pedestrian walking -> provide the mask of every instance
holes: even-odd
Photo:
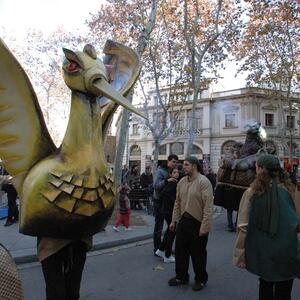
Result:
[[[147,167],[146,165],[145,171],[140,177],[140,184],[142,188],[146,189],[153,185],[153,179],[152,170],[150,165],[148,165]]]
[[[177,186],[177,194],[173,212],[172,221],[169,227],[172,231],[176,229],[175,256],[175,268],[176,276],[170,279],[168,283],[171,286],[175,286],[189,283],[189,261],[191,256],[195,277],[195,282],[193,286],[193,290],[197,291],[202,289],[205,285],[208,279],[208,275],[206,270],[207,258],[207,252],[206,248],[208,240],[208,236],[211,229],[211,222],[213,211],[213,192],[211,182],[203,175],[203,170],[198,159],[189,155],[184,161],[183,168],[187,176],[183,177],[179,182]]]
[[[130,201],[128,197],[130,190],[129,186],[126,184],[124,184],[120,186],[119,191],[119,205],[120,213],[118,218],[115,223],[115,227],[114,225],[113,228],[116,232],[120,232],[118,227],[122,224],[125,226],[125,230],[132,230],[129,226],[130,222]]]
[[[282,169],[281,169],[279,160],[276,156],[268,154],[261,157],[257,160],[256,167],[256,178],[249,188],[244,194],[241,201],[239,212],[237,231],[237,237],[234,254],[234,264],[241,268],[245,268],[250,272],[259,276],[259,300],[290,300],[292,287],[294,278],[300,276],[300,246],[297,234],[299,231],[299,219],[297,214],[299,203],[296,202],[295,195],[295,186],[286,178]]]
[[[167,165],[160,165],[156,171],[154,182],[153,185],[154,190],[153,199],[154,212],[155,222],[153,236],[154,251],[154,255],[164,258],[164,256],[158,251],[161,246],[161,239],[164,221],[164,215],[162,209],[162,205],[161,192],[167,183],[171,181],[177,181],[173,178],[168,178],[169,171],[175,168],[178,160],[178,156],[174,154],[168,155]]]
[[[174,205],[176,198],[176,193],[177,183],[179,176],[179,172],[177,168],[170,171],[169,177],[176,179],[173,181],[169,181],[161,191],[162,209],[165,220],[167,224],[167,228],[164,235],[163,240],[159,248],[156,253],[162,257],[163,257],[165,263],[171,263],[175,262],[175,258],[172,254],[172,248],[175,237],[175,231],[170,231],[169,225],[171,224]]]
[[[129,186],[131,190],[140,190],[141,185],[140,184],[140,177],[138,167],[137,165],[133,165],[131,169],[131,171],[129,175]],[[132,200],[131,203],[131,208],[141,210],[142,208],[142,206],[140,202],[135,200]]]
[[[214,193],[217,181],[217,176],[213,171],[210,166],[207,169],[206,177],[208,178],[212,185],[213,190],[213,194]]]
[[[0,188],[7,194],[8,206],[8,215],[5,223],[4,226],[9,226],[19,221],[19,212],[17,204],[17,192],[12,183],[12,178],[5,169],[1,167],[0,172]]]
[[[122,169],[121,174],[121,183],[123,184],[127,183],[128,185],[129,181],[129,175],[130,173],[127,165],[125,164]]]

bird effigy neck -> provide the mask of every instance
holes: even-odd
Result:
[[[65,157],[71,156],[75,153],[82,155],[82,159],[93,160],[97,158],[104,158],[103,142],[102,135],[102,129],[101,108],[97,103],[95,98],[89,98],[87,95],[72,91],[72,99],[70,117],[65,136],[62,143],[61,152]]]

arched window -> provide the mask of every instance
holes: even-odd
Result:
[[[229,156],[233,155],[233,147],[236,143],[236,141],[230,140],[225,142],[224,142],[221,148],[221,155]]]
[[[162,144],[159,148],[159,155],[166,155],[167,153],[167,146],[165,143],[163,146]]]
[[[171,154],[182,155],[184,154],[184,145],[183,143],[175,142],[176,143],[172,143],[171,146],[170,150]]]
[[[193,145],[192,149],[191,154],[196,154],[194,155],[201,154],[202,154],[202,152],[201,148],[196,145]]]
[[[132,147],[131,145],[130,152],[130,156],[141,156],[141,148],[137,145],[133,145]]]

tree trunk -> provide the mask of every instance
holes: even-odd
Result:
[[[160,141],[156,139],[155,140],[154,144],[153,161],[153,174],[155,177],[155,175],[158,165],[159,151]]]
[[[129,113],[127,110],[123,110],[123,113],[121,123],[120,134],[119,139],[117,144],[117,148],[115,164],[114,174],[117,186],[121,181],[121,177],[122,163],[125,149],[126,141],[126,135],[128,127],[129,119]],[[140,57],[142,57],[146,47],[155,23],[157,11],[158,0],[152,0],[152,5],[147,24],[144,29],[139,38],[138,43],[136,50]],[[127,98],[130,103],[132,103],[133,93],[133,87],[127,97]]]
[[[120,128],[119,137],[117,145],[116,157],[115,159],[114,174],[116,186],[118,186],[121,182],[122,165],[127,139],[127,134],[129,134],[128,130],[129,126],[129,116],[130,114],[128,110],[124,109],[122,115],[121,123]],[[127,98],[130,103],[132,102],[133,93],[133,89],[128,95]]]
[[[189,131],[189,136],[187,150],[187,156],[191,155],[192,154],[193,146],[195,136],[195,125],[196,111],[196,107],[198,99],[198,93],[200,92],[200,88],[197,86],[194,87],[193,96],[192,111],[190,127],[188,133]]]
[[[289,98],[288,97],[289,109],[290,122],[289,131],[289,145],[290,143],[289,148],[289,162],[292,166],[293,160],[293,132],[294,128],[292,128],[292,122],[291,124],[292,114],[292,104]]]
[[[283,151],[285,152],[286,146],[287,146],[286,139],[287,124],[285,119],[285,115],[284,111],[283,102],[284,101],[281,96],[279,98],[278,96],[279,117],[279,133],[281,141],[283,147]],[[283,152],[283,156],[284,154]]]

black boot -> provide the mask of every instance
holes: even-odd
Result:
[[[10,226],[14,223],[13,220],[9,219],[7,219],[5,224],[4,225],[5,227]]]
[[[233,223],[233,210],[227,209],[227,215],[228,227],[228,231],[231,232],[235,232],[235,227]]]

